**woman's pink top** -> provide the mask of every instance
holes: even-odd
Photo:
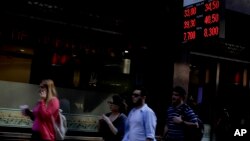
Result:
[[[37,105],[33,108],[33,113],[35,117],[32,128],[33,131],[38,131],[43,139],[45,140],[49,140],[54,141],[55,139],[55,132],[53,126],[52,120],[52,116],[56,119],[57,123],[59,119],[58,115],[59,109],[59,102],[58,98],[54,97],[56,98],[51,99],[46,107],[45,102],[44,100],[39,101]]]

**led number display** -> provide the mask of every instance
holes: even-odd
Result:
[[[184,5],[183,16],[183,43],[184,43],[197,40],[202,40],[208,38],[214,37],[218,37],[219,35],[220,11],[220,0],[200,0],[197,2],[192,2],[195,0],[184,0],[185,3],[190,3],[190,5]]]

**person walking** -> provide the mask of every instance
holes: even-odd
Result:
[[[156,141],[155,135],[157,123],[157,118],[154,112],[146,103],[146,99],[147,93],[144,87],[138,87],[133,91],[132,98],[132,102],[134,107],[130,110],[126,124],[125,135],[122,141]]]
[[[124,135],[125,129],[125,124],[127,117],[125,114],[126,108],[125,100],[121,97],[118,95],[113,95],[112,97],[112,101],[108,101],[108,102],[110,109],[111,112],[109,112],[105,114],[102,115],[102,118],[99,123],[99,132],[101,133],[101,137],[102,135],[104,141],[121,141]]]
[[[58,117],[59,109],[59,101],[57,97],[57,93],[53,80],[49,79],[42,80],[40,84],[40,88],[39,92],[40,98],[36,105],[33,109],[31,112],[31,110],[27,108],[22,110],[22,113],[26,116],[28,116],[33,120],[32,131],[31,141],[55,141],[56,139],[55,131],[53,126],[52,117],[53,116],[57,123],[58,121],[59,123],[59,115]]]
[[[191,141],[185,137],[185,128],[188,127],[198,128],[198,120],[196,115],[192,109],[189,106],[185,104],[184,99],[185,101],[186,92],[181,86],[177,86],[173,88],[172,97],[172,102],[171,106],[168,107],[167,111],[167,115],[166,122],[163,135],[163,138],[168,141]],[[194,136],[196,135],[192,135],[190,136]]]

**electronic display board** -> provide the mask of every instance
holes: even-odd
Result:
[[[220,23],[220,19],[221,17],[220,12],[221,4],[220,0],[184,0],[183,3],[183,35],[182,42],[184,43],[191,42],[199,40],[199,41],[202,40],[215,37],[219,37]]]

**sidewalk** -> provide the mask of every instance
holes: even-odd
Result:
[[[24,133],[8,132],[0,132],[0,135],[1,141],[28,141],[30,140],[31,134],[29,133]],[[96,137],[80,136],[66,136],[65,139],[65,141],[102,141],[102,138],[100,137]]]

